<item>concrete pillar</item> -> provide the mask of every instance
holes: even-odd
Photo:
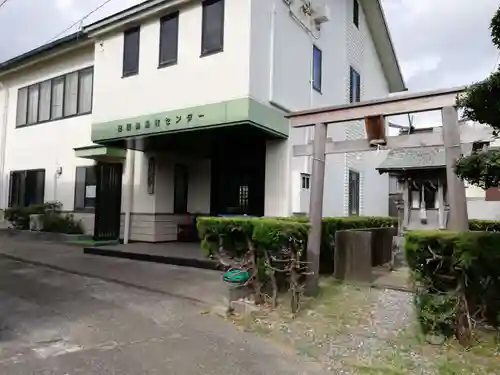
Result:
[[[306,295],[316,295],[318,287],[321,241],[322,219],[325,166],[325,149],[327,134],[327,124],[320,123],[315,125],[313,148],[312,175],[311,178],[311,193],[309,214],[311,227],[308,239],[307,250],[307,258],[310,275],[307,276],[306,285]]]
[[[456,231],[468,231],[469,227],[468,220],[467,205],[464,185],[463,181],[456,176],[454,170],[457,159],[461,157],[461,145],[460,134],[457,111],[455,107],[446,107],[442,109],[443,133],[443,142],[445,147],[446,159],[446,167],[448,194],[449,197],[450,215],[449,229]]]
[[[445,206],[444,208],[445,203],[444,196],[444,191],[443,182],[440,178],[438,181],[438,205],[439,203],[438,212],[438,217],[439,227],[440,229],[444,229],[446,228],[445,223],[444,212]]]

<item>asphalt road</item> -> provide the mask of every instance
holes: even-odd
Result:
[[[188,299],[151,292],[116,283],[23,263],[0,257],[0,375],[43,375],[104,374],[115,375],[158,374],[173,375],[224,374],[231,375],[268,374],[279,375],[302,374],[324,374],[318,364],[312,363],[290,351],[249,333],[242,332],[231,324],[216,316],[203,314],[207,306]],[[113,263],[103,259],[111,268]],[[169,266],[165,265],[165,272],[169,271]]]

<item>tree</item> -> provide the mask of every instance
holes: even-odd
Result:
[[[484,80],[472,85],[457,99],[457,106],[463,110],[463,119],[472,121],[491,126],[493,130],[493,136],[498,138],[500,134],[500,68]],[[486,150],[474,152],[470,155],[461,158],[457,161],[456,172],[460,178],[484,189],[500,186],[500,150]],[[491,36],[494,45],[500,50],[500,6],[492,19],[490,25]]]

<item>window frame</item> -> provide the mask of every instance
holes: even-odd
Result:
[[[355,26],[355,27],[359,29],[360,13],[360,6],[358,0],[353,0],[353,23]]]
[[[200,57],[204,57],[223,52],[224,51],[225,33],[225,0],[202,0],[202,15],[201,38],[201,53]],[[222,11],[222,20],[219,20],[222,24],[219,37],[221,42],[219,47],[209,49],[204,46],[205,35],[205,31],[207,20],[207,7],[217,3],[221,3]]]
[[[77,166],[75,169],[75,175],[74,200],[74,204],[73,208],[74,212],[91,213],[95,212],[95,206],[96,198],[94,198],[94,206],[86,206],[86,199],[85,195],[87,186],[96,186],[97,191],[97,184],[96,165],[88,165],[86,166]],[[77,181],[78,171],[83,169],[85,170],[85,177],[82,184]],[[88,170],[91,169],[94,171],[94,180],[95,184],[88,184]],[[77,204],[78,198],[78,194],[82,194],[83,192],[83,197],[82,201],[83,203],[83,207]],[[84,189],[81,192],[80,189],[82,188]]]
[[[179,19],[180,13],[179,11],[175,11],[164,16],[160,18],[160,28],[159,49],[158,64],[158,68],[162,68],[178,64],[179,37]],[[163,34],[164,29],[163,28],[166,23],[175,20],[176,22],[176,30],[175,41],[176,45],[175,52],[175,58],[169,59],[162,61],[162,52],[164,33]]]
[[[301,173],[301,180],[300,184],[301,190],[304,190],[309,191],[311,187],[311,174],[307,173]],[[308,183],[305,183],[306,182]]]
[[[349,84],[349,99],[350,103],[359,103],[361,100],[361,76],[359,72],[354,68],[350,65]],[[353,82],[355,77],[357,82]],[[353,85],[355,83],[355,86],[354,88]]]
[[[22,126],[26,126],[27,124],[28,108],[28,96],[29,92],[28,87],[30,86],[24,86],[26,87],[19,88],[17,92],[17,96],[16,101],[17,99],[16,106],[16,127]],[[24,108],[20,108],[25,110],[23,111],[20,111],[19,103],[20,101],[20,95],[23,90],[24,90],[25,94],[25,103]],[[24,112],[24,121],[21,123],[19,123],[19,113]]]
[[[311,80],[313,89],[318,92],[322,94],[322,76],[323,78],[322,71],[322,51],[318,46],[314,45],[313,46],[312,71],[312,75]],[[319,56],[319,70],[318,74],[319,76],[318,78],[319,82],[316,82],[316,56]]]
[[[27,105],[26,124],[27,126],[34,125],[38,123],[39,114],[40,100],[40,85],[38,82],[27,86],[28,97],[27,95]],[[35,113],[36,119],[34,122],[30,122],[29,118],[30,110],[30,101],[31,103],[30,96],[30,92],[32,88],[33,88],[36,87],[38,92],[37,97],[37,107]]]
[[[17,101],[19,101],[19,92],[26,89],[27,95],[25,112],[26,116],[24,124],[18,124],[18,113],[19,107],[17,102],[16,105],[16,129],[52,122],[58,121],[80,116],[91,114],[93,109],[93,96],[94,92],[93,88],[94,82],[94,67],[93,65],[74,71],[73,71],[22,87],[18,89]],[[76,114],[66,116],[64,112],[65,98],[66,76],[74,73],[78,73],[77,96],[77,110]],[[79,104],[80,96],[80,78],[81,72],[88,71],[86,70],[92,71],[92,87],[90,95],[91,106],[90,111],[84,112],[80,112]],[[41,85],[49,81],[50,81],[50,106],[49,111],[50,115],[48,120],[38,121],[40,117],[41,91]],[[39,90],[38,97],[37,122],[31,123],[28,122],[29,105],[29,88],[36,85],[37,85]],[[62,93],[61,116],[53,119],[54,89],[54,81],[62,80]]]
[[[122,56],[122,78],[138,75],[140,66],[140,49],[141,29],[140,25],[138,26],[134,26],[129,28],[123,32],[123,51]],[[136,61],[137,59],[135,70],[125,71],[126,52],[127,40],[127,36],[131,34],[135,33],[136,31],[138,35],[137,38],[137,54]]]
[[[86,68],[78,70],[78,76],[77,97],[77,113],[80,115],[84,115],[93,113],[92,112],[93,107],[94,81],[94,68],[95,67],[91,66]],[[80,106],[81,92],[80,92],[82,77],[82,73],[86,72],[91,70],[92,74],[90,93],[90,110],[88,111],[82,112]],[[52,99],[51,101],[51,110],[52,108]],[[64,95],[63,97],[63,103],[64,101]]]
[[[361,188],[361,174],[357,171],[349,168],[348,179],[349,179],[348,184],[348,216],[360,216],[360,206],[361,200],[360,202]],[[356,193],[355,196],[351,198],[351,189],[354,189]],[[353,188],[351,184],[355,181],[356,184]],[[352,179],[354,175],[356,178]],[[353,198],[356,198],[355,202]],[[355,213],[352,212],[355,211]]]
[[[8,198],[7,204],[9,208],[16,207],[27,207],[30,205],[26,205],[26,181],[29,173],[41,173],[41,182],[43,182],[40,193],[41,198],[41,202],[35,202],[36,205],[45,203],[46,177],[46,170],[43,168],[37,168],[39,169],[15,170],[11,170],[9,173]],[[18,193],[18,201],[22,200],[22,205],[13,205],[13,190],[14,186],[13,182],[14,176],[16,174],[20,176],[20,180],[19,186],[20,190]]]

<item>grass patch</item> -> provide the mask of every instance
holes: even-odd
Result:
[[[352,374],[365,375],[412,375],[416,374],[429,375],[500,375],[500,362],[499,335],[495,332],[485,332],[476,338],[476,345],[468,349],[464,349],[454,341],[448,341],[441,345],[430,345],[425,337],[419,333],[415,317],[411,314],[405,322],[384,338],[376,336],[373,329],[380,321],[380,313],[390,320],[392,316],[383,313],[396,297],[388,291],[342,284],[330,278],[320,280],[320,292],[317,298],[303,298],[300,312],[294,317],[289,311],[287,302],[283,297],[277,310],[266,306],[250,315],[233,318],[234,323],[244,331],[252,332],[293,350],[297,353],[319,361],[325,368],[325,373],[338,373],[340,369]],[[407,304],[402,304],[412,313],[410,297]]]

